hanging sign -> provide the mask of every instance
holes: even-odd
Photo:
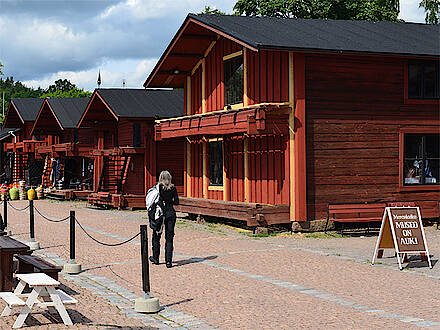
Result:
[[[383,254],[383,250],[387,248],[395,249],[400,270],[402,267],[402,263],[401,258],[409,254],[421,254],[422,260],[427,259],[429,267],[432,268],[421,217],[419,207],[386,207],[384,213],[381,228],[372,260],[373,265],[376,257],[381,258]]]

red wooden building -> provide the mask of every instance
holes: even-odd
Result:
[[[185,168],[185,195],[179,210],[195,214],[226,217],[246,221],[250,225],[302,222],[326,218],[326,204],[383,201],[414,201],[421,206],[423,217],[437,216],[436,204],[440,192],[439,151],[439,44],[440,26],[385,22],[312,20],[189,14],[145,83],[145,87],[185,88],[185,116],[156,121],[156,140],[169,142],[186,137]]]
[[[32,127],[43,102],[43,99],[33,98],[13,98],[9,105],[3,125],[3,129],[11,132],[11,137],[3,139],[3,150],[6,156],[4,160],[3,168],[7,177],[7,181],[12,182],[16,182],[20,180],[24,180],[26,171],[31,163],[35,160],[35,152],[36,146],[43,144],[45,141],[38,141],[34,139],[31,133]]]
[[[38,146],[35,151],[38,156],[54,163],[53,166],[57,166],[56,172],[52,171],[52,167],[46,164],[43,185],[48,186],[53,185],[68,193],[69,197],[75,197],[70,194],[76,190],[78,195],[86,195],[91,192],[92,183],[93,175],[93,160],[90,156],[90,151],[93,147],[95,141],[91,129],[77,129],[78,123],[86,108],[89,98],[46,98],[42,105],[32,128],[31,134],[41,140],[47,141],[44,145]],[[79,192],[77,188],[83,188]]]
[[[93,94],[78,125],[78,129],[89,128],[97,138],[93,150],[89,153],[95,158],[94,185],[94,193],[88,198],[91,204],[119,207],[144,207],[147,189],[156,183],[158,173],[162,170],[169,170],[179,191],[183,193],[183,169],[184,143],[182,138],[177,140],[155,143],[153,136],[155,119],[180,116],[183,114],[184,100],[182,90],[111,89],[97,89]]]

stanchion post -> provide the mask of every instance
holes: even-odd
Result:
[[[75,211],[70,211],[70,259],[69,263],[64,264],[63,269],[66,273],[71,274],[76,274],[80,273],[82,269],[81,264],[77,264],[75,258],[75,228],[76,222]]]
[[[4,224],[3,216],[0,215],[0,230],[4,232],[6,227],[5,222]],[[3,201],[4,204],[7,202]]]
[[[8,202],[6,194],[4,197],[3,206],[4,210],[3,211],[3,221],[4,229],[3,229],[6,233],[7,236],[11,235],[11,231],[9,230],[8,229],[8,209]]]
[[[143,297],[135,299],[135,311],[145,313],[155,313],[160,310],[160,306],[158,298],[155,298],[150,295],[149,265],[148,260],[148,234],[147,225],[140,225],[141,248],[142,268],[142,279],[143,293]]]
[[[29,204],[30,224],[30,240],[29,244],[28,244],[31,250],[36,250],[40,248],[40,244],[35,239],[35,231],[34,212],[34,202],[33,200],[29,200]]]
[[[142,276],[143,292],[149,295],[150,293],[150,283],[149,272],[148,251],[148,236],[147,225],[142,225],[140,226],[141,234],[141,247],[142,269]]]

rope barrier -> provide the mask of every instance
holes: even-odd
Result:
[[[59,223],[59,222],[63,222],[69,219],[70,217],[69,215],[68,217],[61,219],[56,219],[50,218],[44,215],[34,206],[34,210],[44,219],[50,222]]]
[[[8,205],[13,209],[17,211],[23,211],[29,208],[29,205],[21,209],[19,208],[14,207],[10,202],[7,202],[7,206]]]
[[[75,221],[78,225],[83,231],[87,236],[97,243],[106,246],[114,247],[116,246],[120,246],[129,242],[133,240],[141,234],[140,232],[135,235],[127,240],[119,243],[109,244],[111,243],[105,243],[100,241],[96,239],[87,232],[84,228],[75,217]]]

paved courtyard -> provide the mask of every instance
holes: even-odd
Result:
[[[85,270],[79,275],[62,275],[60,280],[67,291],[80,301],[70,311],[75,327],[103,329],[169,328],[194,329],[290,329],[294,328],[359,329],[385,328],[392,329],[440,328],[440,266],[437,262],[440,254],[440,231],[432,227],[427,227],[427,238],[434,265],[433,269],[426,268],[425,263],[414,261],[403,271],[399,271],[394,254],[389,250],[375,267],[370,264],[377,236],[333,238],[319,234],[282,234],[266,237],[253,237],[248,231],[210,223],[201,224],[179,218],[176,230],[174,267],[168,270],[161,255],[161,265],[150,265],[151,294],[159,299],[163,308],[158,314],[146,315],[134,312],[133,299],[142,295],[140,248],[139,237],[124,245],[113,247],[98,244],[76,226],[77,260]],[[146,224],[146,212],[89,209],[84,202],[35,201],[35,205],[39,212],[54,219],[61,219],[68,216],[70,210],[75,210],[77,219],[88,233],[98,240],[107,243],[119,243],[139,233],[139,224]],[[36,213],[36,239],[42,247],[36,253],[61,265],[69,259],[69,221],[55,223],[44,219]],[[8,208],[8,226],[18,240],[29,241],[29,213]],[[60,318],[50,318],[44,310],[28,319],[27,327],[32,329],[63,328]],[[12,326],[16,316],[0,318],[0,328]],[[14,207],[22,208],[28,205],[27,201],[12,202]]]

